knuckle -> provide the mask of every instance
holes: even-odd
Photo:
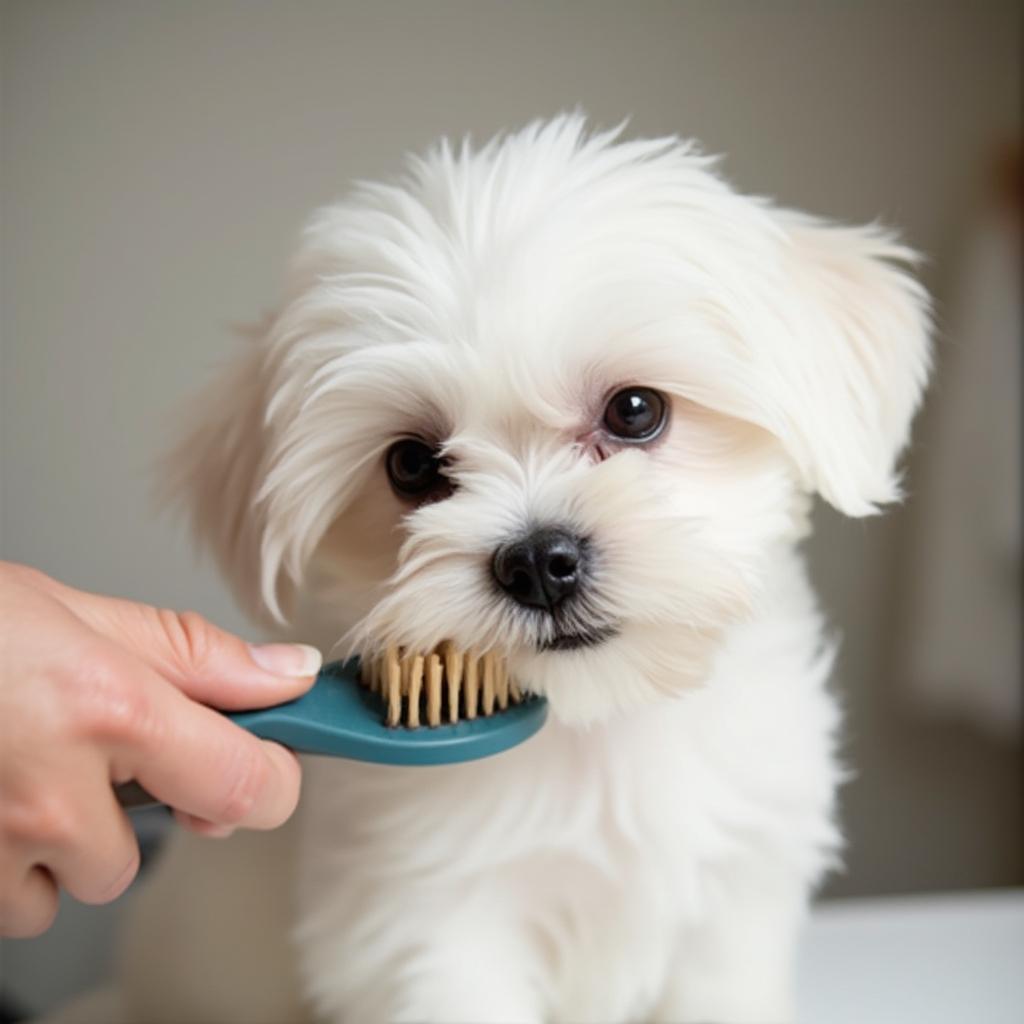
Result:
[[[35,798],[8,808],[4,818],[4,831],[9,838],[31,848],[64,849],[74,844],[79,834],[79,824],[78,817],[71,803],[53,794],[37,794]]]
[[[238,826],[248,820],[254,811],[267,784],[269,773],[265,758],[261,757],[257,751],[246,749],[235,756],[234,762],[231,767],[224,796],[220,804],[217,822],[225,825]]]
[[[209,622],[199,613],[192,611],[179,612],[167,609],[159,609],[158,614],[173,655],[182,669],[195,671],[207,663],[211,651],[215,644],[215,631]]]
[[[37,568],[22,563],[4,562],[0,564],[0,579],[7,580],[25,586],[44,587],[50,582],[50,578]]]
[[[75,686],[74,709],[79,731],[96,740],[114,742],[134,740],[145,734],[151,724],[151,712],[142,687],[126,676],[124,672],[101,656],[88,661],[88,667],[78,679]]]

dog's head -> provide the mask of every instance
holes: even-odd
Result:
[[[837,228],[736,194],[712,172],[711,162],[676,140],[622,142],[615,133],[586,136],[581,119],[567,116],[473,150],[439,146],[396,184],[362,186],[347,202],[320,211],[306,231],[285,306],[215,388],[179,456],[202,538],[212,543],[246,604],[280,617],[300,600],[327,611],[350,650],[394,642],[426,647],[448,637],[465,647],[502,647],[519,679],[550,698],[555,712],[581,721],[698,680],[723,628],[751,611],[773,552],[805,533],[809,495],[816,492],[848,515],[863,515],[898,496],[894,467],[929,367],[925,294],[898,266],[912,256],[880,230]]]

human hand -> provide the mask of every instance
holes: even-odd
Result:
[[[225,835],[236,827],[270,829],[289,818],[298,801],[300,774],[297,758],[281,745],[253,737],[207,705],[228,710],[262,707],[294,698],[309,688],[322,660],[315,648],[288,644],[250,646],[191,612],[183,614],[75,590],[25,566],[0,562],[0,935],[38,935],[53,922],[61,886],[84,903],[104,903],[120,895],[138,872],[139,853],[130,823],[116,800],[112,785],[134,779],[174,810],[180,822],[203,835]]]

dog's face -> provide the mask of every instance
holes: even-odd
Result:
[[[328,617],[347,651],[398,643],[426,648],[448,637],[463,647],[504,649],[513,673],[566,719],[591,720],[625,705],[692,685],[702,677],[723,627],[754,611],[772,554],[804,533],[808,495],[816,491],[850,514],[865,514],[897,494],[892,473],[927,371],[927,317],[923,295],[891,262],[909,255],[877,231],[832,228],[737,195],[712,174],[708,162],[673,141],[620,143],[611,135],[585,138],[578,118],[533,127],[474,154],[439,148],[398,185],[365,187],[346,203],[323,211],[308,229],[285,307],[221,383],[180,456],[196,501],[199,531],[213,542],[245,600],[279,615],[300,600]]]

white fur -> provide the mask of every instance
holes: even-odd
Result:
[[[535,740],[487,762],[410,770],[308,758],[303,805],[295,821],[275,837],[243,835],[218,848],[179,838],[142,903],[141,926],[163,939],[135,938],[124,990],[135,1020],[162,1021],[664,1021],[767,1022],[792,1020],[791,953],[809,892],[836,855],[834,703],[824,688],[831,657],[797,551],[814,491],[848,514],[865,515],[899,494],[893,471],[928,371],[928,317],[923,292],[897,265],[913,256],[879,229],[838,228],[737,194],[713,173],[712,162],[676,139],[622,142],[616,132],[587,136],[581,119],[570,115],[472,149],[441,145],[394,184],[361,186],[348,201],[321,211],[306,231],[285,305],[210,395],[180,459],[178,481],[192,493],[199,535],[212,545],[248,607],[344,653],[385,642],[482,644],[499,637],[518,679],[549,698],[553,720]],[[533,522],[567,524],[592,537],[597,577],[575,621],[616,624],[616,638],[587,650],[538,652],[552,626],[501,596],[488,577],[492,550]],[[448,499],[410,510],[389,491],[381,455],[394,438],[411,432],[438,440],[450,458],[455,489]],[[650,385],[672,397],[668,433],[648,448],[617,449],[596,433],[607,394],[624,384]]]

